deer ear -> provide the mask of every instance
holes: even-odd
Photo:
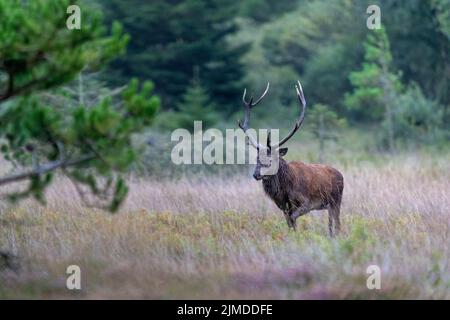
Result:
[[[279,155],[282,156],[286,155],[288,151],[288,148],[280,148],[279,151]]]

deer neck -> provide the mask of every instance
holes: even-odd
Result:
[[[288,177],[288,165],[286,161],[280,158],[279,162],[279,166],[278,170],[276,174],[268,177],[262,181],[263,187],[266,194],[273,199],[281,199],[285,197],[285,187],[289,184]]]

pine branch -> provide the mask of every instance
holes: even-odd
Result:
[[[85,162],[95,159],[96,157],[92,155],[87,156],[73,160],[60,160],[54,161],[41,165],[40,165],[33,169],[28,171],[0,178],[0,185],[4,185],[10,183],[28,179],[32,177],[39,176],[43,174],[51,172],[59,168],[65,168],[69,167],[76,166]]]

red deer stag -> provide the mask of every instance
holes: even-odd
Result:
[[[245,111],[245,117],[243,123],[239,121],[239,126],[245,133],[249,141],[257,150],[257,161],[253,176],[257,180],[262,180],[264,191],[284,213],[287,223],[290,228],[296,229],[296,219],[301,216],[313,210],[319,210],[328,209],[329,230],[330,236],[333,236],[333,221],[336,235],[340,229],[340,208],[344,185],[342,173],[330,166],[319,164],[306,164],[300,161],[287,162],[282,157],[287,154],[288,148],[281,148],[295,133],[301,126],[305,116],[306,102],[300,82],[297,83],[296,90],[301,107],[300,115],[290,133],[278,143],[271,145],[269,132],[266,146],[262,145],[248,133],[249,126],[250,110],[264,98],[269,89],[269,84],[260,98],[254,101],[252,97],[247,103],[246,98],[246,90],[244,90],[243,100]],[[279,161],[277,174],[267,174],[267,168],[271,167],[274,161]]]

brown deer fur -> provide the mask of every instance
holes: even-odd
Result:
[[[343,181],[343,177],[340,172],[330,166],[318,164],[307,164],[298,161],[288,162],[281,158],[279,160],[279,168],[277,174],[269,176],[264,176],[262,184],[265,192],[283,212],[289,226],[296,229],[296,219],[312,210],[319,210],[328,209],[329,217],[329,233],[333,236],[333,222],[334,220],[336,233],[340,231],[340,220],[339,218],[342,195],[344,186]]]
[[[298,99],[302,108],[293,128],[286,137],[277,143],[271,144],[269,131],[266,147],[259,143],[248,133],[251,109],[261,102],[269,90],[269,83],[261,97],[256,100],[252,98],[246,102],[246,90],[244,90],[243,100],[245,113],[244,121],[239,123],[239,127],[245,132],[251,145],[257,149],[257,162],[253,175],[256,180],[263,180],[263,187],[265,192],[283,212],[289,227],[296,229],[296,219],[301,216],[313,210],[320,210],[327,209],[329,214],[329,233],[333,237],[333,223],[336,234],[340,229],[340,208],[344,185],[342,173],[329,166],[320,164],[306,164],[299,161],[287,162],[282,158],[289,149],[280,147],[289,140],[301,126],[305,117],[306,102],[301,85],[298,81],[295,87]],[[274,162],[278,162],[278,170],[275,174],[268,170]],[[260,153],[267,155],[260,158]]]

